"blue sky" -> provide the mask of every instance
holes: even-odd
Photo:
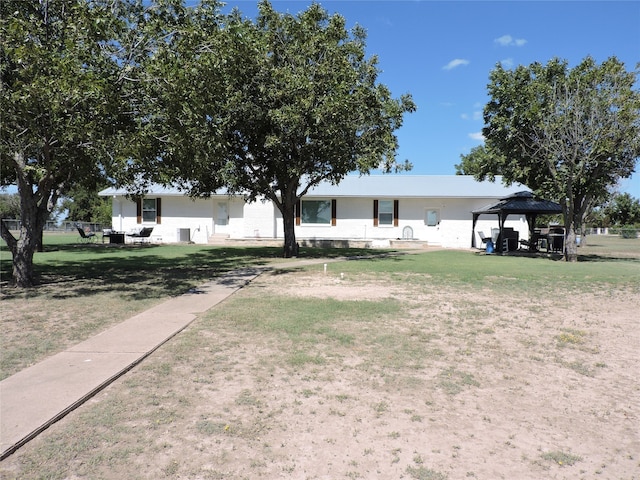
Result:
[[[326,0],[317,2],[331,13],[338,13],[345,17],[349,28],[358,23],[367,30],[367,53],[379,55],[380,82],[389,86],[394,96],[411,92],[419,110],[406,116],[403,127],[397,132],[400,145],[398,160],[408,159],[414,166],[411,174],[453,174],[462,154],[467,154],[473,147],[481,144],[482,110],[488,99],[486,87],[490,72],[499,61],[506,66],[528,65],[536,61],[545,64],[554,57],[565,59],[573,67],[590,54],[598,63],[614,55],[624,62],[628,71],[634,70],[640,59],[640,1],[495,1]],[[275,10],[295,14],[306,9],[311,2],[306,0],[288,1],[271,0]],[[257,11],[257,2],[252,0],[228,0],[227,7],[237,7],[245,16],[253,18]],[[633,177],[622,184],[621,189],[640,199],[640,170]]]

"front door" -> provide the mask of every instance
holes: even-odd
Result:
[[[426,208],[424,215],[424,221],[426,233],[426,239],[429,244],[436,245],[441,245],[442,240],[441,236],[440,227],[440,210],[438,209]]]
[[[229,219],[228,208],[228,204],[225,200],[225,202],[217,201],[215,211],[216,212],[214,221],[215,223],[215,227],[214,234],[228,234],[228,227]]]

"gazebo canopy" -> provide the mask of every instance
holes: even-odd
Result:
[[[472,239],[472,247],[476,247],[475,236],[475,226],[479,216],[485,214],[493,214],[498,215],[500,231],[501,236],[502,235],[506,218],[509,214],[525,215],[528,223],[530,235],[531,236],[535,227],[535,220],[538,215],[550,215],[562,213],[562,207],[557,203],[547,200],[536,198],[530,191],[521,191],[500,199],[497,203],[488,205],[479,209],[472,211],[473,216]],[[497,245],[498,251],[501,246]]]
[[[562,207],[557,203],[547,200],[535,198],[531,192],[527,191],[522,191],[503,198],[498,202],[473,211],[474,216],[482,214],[494,214],[506,216],[510,214],[515,214],[526,215],[533,214],[537,215],[546,214],[558,214],[562,213]]]

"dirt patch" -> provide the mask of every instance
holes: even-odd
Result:
[[[518,298],[487,286],[476,292],[434,283],[426,274],[418,278],[295,271],[284,275],[265,274],[204,317],[134,370],[2,463],[0,472],[7,478],[146,478],[230,479],[259,478],[332,479],[338,478],[477,479],[635,479],[640,478],[640,416],[638,291],[561,292],[552,290],[533,291]],[[308,322],[288,323],[287,311],[306,298]],[[313,308],[340,312],[323,323],[314,322]]]

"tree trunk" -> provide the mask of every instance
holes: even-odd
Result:
[[[565,260],[568,262],[578,262],[578,250],[577,235],[581,234],[583,224],[582,217],[583,214],[579,211],[570,208],[569,215],[565,215],[565,243],[564,248]]]
[[[22,288],[29,288],[35,286],[35,281],[33,269],[33,259],[37,244],[30,240],[19,240],[17,243],[17,248],[13,255],[13,279],[16,286]]]
[[[19,238],[16,240],[2,221],[1,228],[2,238],[6,241],[13,258],[12,264],[13,268],[13,283],[16,287],[23,288],[29,288],[35,286],[35,279],[33,269],[33,257],[38,245],[38,236],[32,234],[22,227]]]
[[[21,226],[17,240],[2,221],[0,236],[5,240],[13,258],[13,282],[16,287],[23,288],[34,287],[36,279],[33,270],[33,260],[35,252],[42,247],[42,239],[43,231],[50,213],[57,202],[59,191],[55,186],[51,176],[46,176],[37,183],[37,190],[33,190],[34,185],[29,177],[25,159],[23,154],[15,153],[13,158],[20,201],[20,210]]]
[[[565,226],[565,241],[564,239],[565,260],[568,262],[577,262],[578,258],[577,245],[577,241],[575,223],[571,220],[568,225]]]
[[[566,205],[563,204],[565,228],[564,253],[565,262],[578,262],[578,235],[581,235],[581,239],[584,239],[584,233],[583,229],[586,213],[588,209],[589,199],[581,196],[570,197]]]
[[[284,237],[284,249],[283,254],[284,258],[298,257],[298,246],[296,242],[295,231],[295,202],[287,200],[283,200],[281,212],[283,217]]]

